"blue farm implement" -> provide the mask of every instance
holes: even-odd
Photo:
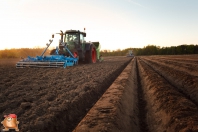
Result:
[[[68,66],[73,66],[77,64],[78,62],[78,58],[73,58],[67,57],[60,55],[51,55],[49,56],[45,56],[29,57],[20,61],[16,64],[16,68],[33,67],[62,67],[66,68]]]
[[[54,40],[49,40],[50,42],[45,49],[41,55],[41,56],[32,57],[28,56],[28,57],[16,63],[16,68],[35,67],[62,67],[66,68],[68,66],[72,66],[77,65],[79,61],[85,62],[88,63],[96,63],[97,61],[101,61],[100,54],[99,49],[100,51],[100,46],[99,42],[86,42],[84,38],[85,36],[86,38],[86,34],[85,32],[81,32],[78,30],[67,30],[64,34],[63,32],[57,33],[61,35],[61,38],[59,42],[59,46],[56,47],[56,49],[51,50],[50,55],[46,56],[44,56],[45,53],[50,45],[53,41]],[[52,35],[52,38],[54,38],[54,35]]]

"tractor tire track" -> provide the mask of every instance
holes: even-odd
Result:
[[[140,126],[139,129],[140,127],[140,132],[149,132],[148,123],[146,119],[147,113],[146,106],[147,102],[144,96],[145,96],[143,90],[143,88],[141,82],[142,78],[140,76],[140,71],[137,60],[139,59],[135,59],[135,67],[136,68],[132,69],[136,71],[137,80],[137,84],[138,90],[137,89],[138,97],[138,101],[139,113],[138,118],[139,116],[139,122]]]

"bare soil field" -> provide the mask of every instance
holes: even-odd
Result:
[[[131,58],[122,57],[118,57],[110,58],[106,57],[104,62],[100,63],[92,64],[82,64],[77,66],[65,68],[33,68],[15,69],[15,63],[19,60],[1,60],[0,67],[0,111],[3,121],[3,115],[6,115],[10,113],[16,113],[20,122],[19,127],[20,131],[25,132],[29,131],[34,132],[42,132],[46,131],[50,132],[59,131],[72,131],[77,124],[101,96],[126,66],[129,62]]]
[[[155,56],[135,57],[109,88],[91,109],[74,130],[74,132],[99,131],[110,132],[133,132],[193,132],[198,132],[198,106],[197,99],[198,81],[197,66],[198,56],[193,55],[191,56]]]
[[[198,55],[185,55],[181,56],[144,56],[131,58],[125,57],[106,57],[104,62],[93,64],[83,64],[65,69],[61,68],[56,69],[52,68],[34,68],[16,69],[14,64],[16,60],[12,60],[12,63],[6,63],[6,60],[0,62],[0,112],[3,120],[3,115],[13,113],[17,114],[19,122],[19,129],[23,132],[42,132],[47,131],[52,132],[56,131],[63,132],[93,132],[97,131],[104,132],[183,132],[198,132]]]

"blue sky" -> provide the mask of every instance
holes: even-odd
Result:
[[[53,33],[59,32],[61,30],[75,29],[83,31],[84,27],[86,29],[87,36],[86,41],[100,41],[102,49],[112,50],[130,48],[141,48],[150,44],[156,45],[161,47],[170,46],[175,46],[183,44],[198,44],[198,14],[198,0],[107,0],[103,1],[99,0],[0,0],[0,16],[1,20],[0,25],[0,43],[0,49],[11,48],[22,48],[26,47],[30,48],[39,47],[45,47],[45,45],[48,41]],[[55,36],[52,46],[58,45],[59,36]]]

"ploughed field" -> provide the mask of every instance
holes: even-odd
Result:
[[[130,58],[122,57],[117,57],[111,58],[107,57],[104,62],[100,63],[90,64],[83,64],[71,67],[63,68],[29,68],[19,69],[15,68],[15,65],[18,60],[0,60],[0,114],[3,120],[3,116],[12,113],[16,114],[20,123],[19,126],[19,130],[23,132],[42,132],[47,131],[52,132],[57,131],[61,132],[72,131],[80,120],[84,117],[87,112],[95,103],[116,78],[122,71],[130,61]]]
[[[104,62],[93,64],[83,64],[65,69],[61,68],[56,69],[52,68],[34,68],[16,69],[13,62],[7,64],[5,60],[1,60],[0,69],[0,112],[3,120],[3,115],[13,113],[17,114],[20,123],[19,126],[20,131],[39,132],[50,131],[48,132],[61,131],[85,132],[89,131],[114,132],[121,131],[126,132],[131,131],[138,132],[183,132],[198,131],[198,55],[185,55],[183,56],[144,56],[131,58],[125,57],[107,57]]]

